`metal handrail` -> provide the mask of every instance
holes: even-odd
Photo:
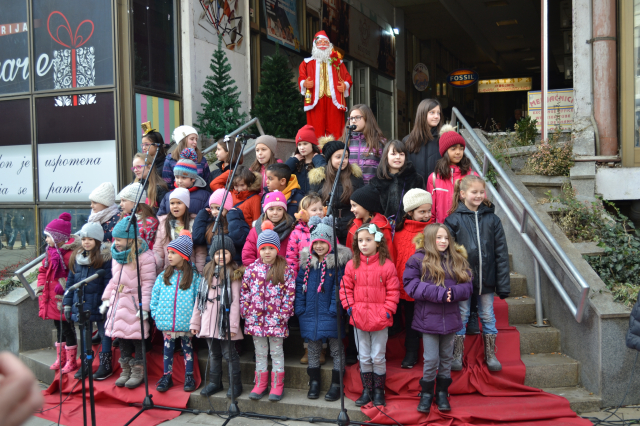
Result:
[[[33,301],[37,298],[35,293],[28,282],[24,276],[24,273],[40,262],[46,257],[46,253],[43,254],[36,258],[31,261],[14,272]]]
[[[508,177],[499,163],[480,139],[456,107],[453,107],[451,126],[455,127],[458,120],[468,132],[482,152],[483,160],[482,168],[471,153],[465,149],[465,153],[470,160],[475,170],[484,178],[487,172],[490,163],[505,185],[513,194],[523,208],[521,221],[517,219],[514,213],[509,208],[494,186],[489,181],[485,182],[494,200],[503,210],[534,256],[534,267],[536,310],[536,326],[544,326],[542,311],[541,290],[539,267],[541,266],[549,279],[578,323],[582,321],[590,286],[586,281],[532,208]],[[581,295],[577,308],[545,259],[526,232],[528,217],[532,220],[548,243],[552,252],[561,262],[565,268],[581,288]]]
[[[229,137],[233,137],[237,135],[244,130],[255,124],[259,131],[260,135],[264,135],[265,133],[258,118],[259,117],[255,117],[235,130],[228,135]],[[203,155],[213,150],[217,145],[217,141],[215,143],[203,150]],[[253,150],[255,143],[251,144],[248,144],[243,153],[245,155]]]

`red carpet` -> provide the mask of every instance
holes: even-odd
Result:
[[[116,367],[113,375],[104,381],[94,381],[97,424],[115,426],[124,424],[138,412],[140,407],[130,406],[131,403],[140,403],[144,400],[145,392],[144,385],[132,390],[125,388],[116,387],[114,383],[120,374],[121,368],[116,361],[119,357],[119,349],[114,349],[114,363]],[[181,355],[175,354],[173,365],[174,371],[173,377],[174,385],[169,391],[162,393],[156,392],[155,385],[163,373],[162,337],[158,335],[154,337],[154,343],[152,352],[148,354],[149,393],[153,395],[153,404],[181,408],[185,408],[190,394],[183,391],[184,367],[184,359]],[[82,394],[81,383],[78,383],[70,397],[62,404],[62,415],[60,423],[66,426],[83,425]],[[35,416],[54,422],[58,422],[59,408],[59,375],[57,371],[56,379],[47,390],[43,391],[45,398],[44,410],[51,409]],[[156,425],[179,416],[180,412],[154,409],[145,412],[134,421],[133,425]],[[74,379],[73,374],[65,374],[62,379],[63,401],[78,381]],[[200,385],[200,375],[196,356],[194,352],[194,377],[198,386]],[[87,414],[90,425],[89,408],[89,394],[87,388]],[[93,366],[95,372],[99,366],[97,360]],[[98,354],[99,346],[94,346],[94,351]]]
[[[502,371],[490,373],[484,363],[484,352],[481,336],[467,336],[465,343],[464,368],[462,372],[452,372],[453,383],[449,390],[452,410],[446,413],[440,413],[434,404],[429,415],[417,412],[419,386],[419,380],[422,376],[422,355],[418,364],[412,369],[401,369],[400,364],[404,356],[404,335],[393,336],[387,344],[387,356],[386,407],[379,408],[402,425],[436,425],[440,426],[491,425],[529,425],[533,426],[588,425],[592,423],[577,416],[570,408],[569,403],[565,398],[523,385],[526,369],[520,358],[520,343],[517,328],[508,326],[508,308],[506,302],[496,298],[494,306],[499,332],[497,339],[497,356],[503,367]],[[347,368],[345,379],[345,395],[354,400],[360,396],[362,387],[357,364]],[[376,423],[391,424],[396,423],[370,404],[360,410]]]

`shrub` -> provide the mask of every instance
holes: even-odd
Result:
[[[546,143],[541,143],[538,147],[538,151],[532,154],[525,165],[526,171],[531,174],[550,176],[569,176],[570,169],[573,165],[573,141],[566,142],[562,146],[558,142],[560,134],[560,129],[557,129],[555,133],[550,137]]]

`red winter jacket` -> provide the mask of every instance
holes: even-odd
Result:
[[[393,324],[393,315],[396,311],[399,300],[399,294],[400,284],[395,267],[388,258],[381,267],[378,252],[374,255],[369,257],[360,254],[360,265],[358,269],[354,268],[353,259],[346,264],[342,287],[340,289],[340,298],[342,305],[345,310],[352,308],[350,323],[360,330],[371,332],[385,329]]]
[[[56,295],[55,288],[59,282],[57,278],[53,276],[52,265],[45,267],[46,258],[44,259],[41,266],[38,271],[37,287],[44,287],[38,300],[39,304],[39,317],[45,320],[60,320],[60,312],[63,299],[63,295]],[[78,248],[79,244],[73,238],[59,248],[66,268],[65,273],[67,275],[69,268],[69,260],[74,249]],[[68,277],[64,276],[65,280]]]
[[[403,282],[403,275],[407,261],[416,251],[415,246],[412,240],[415,236],[423,231],[426,226],[435,222],[433,214],[428,222],[420,222],[408,219],[404,221],[402,229],[396,232],[394,238],[393,245],[396,252],[395,263],[398,276],[401,283]],[[402,284],[400,287],[400,299],[410,301],[414,301],[414,299],[407,295]]]
[[[383,234],[387,242],[387,246],[389,250],[392,260],[396,258],[395,248],[392,243],[391,226],[387,218],[381,214],[376,213],[369,223],[376,224]],[[353,220],[353,224],[349,230],[346,242],[346,246],[353,251],[353,240],[354,240],[356,231],[363,225],[363,221],[357,218]]]
[[[443,223],[449,214],[448,213],[453,201],[455,182],[470,174],[476,175],[478,174],[470,170],[468,174],[462,175],[458,166],[456,165],[451,165],[451,175],[449,179],[442,179],[433,172],[429,177],[427,181],[427,191],[431,193],[433,202],[432,207],[432,214],[435,218],[436,223]]]

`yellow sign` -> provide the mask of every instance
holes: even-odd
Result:
[[[515,91],[529,91],[532,87],[532,77],[523,77],[521,78],[510,78],[502,79],[480,80],[478,83],[478,93],[508,92]]]

